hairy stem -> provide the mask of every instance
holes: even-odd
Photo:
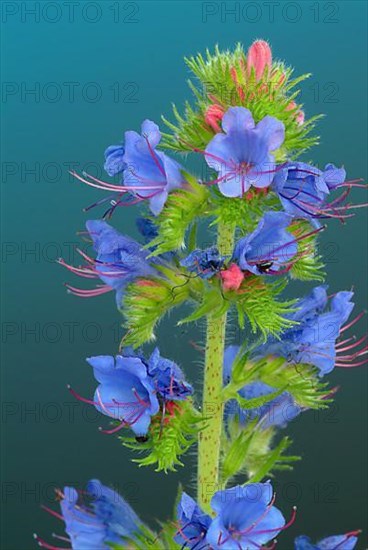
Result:
[[[202,412],[206,420],[206,428],[200,432],[198,450],[198,477],[197,481],[198,501],[204,510],[209,511],[209,503],[214,492],[219,489],[219,468],[223,415],[223,405],[221,397],[221,393],[223,386],[223,358],[225,345],[226,325],[227,315],[225,314],[219,318],[214,318],[209,315],[207,321],[205,359]],[[217,246],[221,254],[228,256],[232,254],[234,239],[234,227],[220,224],[218,228]]]

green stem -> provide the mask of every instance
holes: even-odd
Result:
[[[225,344],[227,313],[219,318],[207,317],[205,360],[202,409],[206,422],[206,428],[199,433],[198,458],[198,477],[197,481],[198,499],[199,504],[205,511],[209,511],[209,504],[214,492],[219,489],[219,470],[223,415],[223,400],[221,395],[223,387],[223,359]],[[231,255],[233,250],[234,236],[234,226],[219,225],[218,230],[217,246],[222,255]]]

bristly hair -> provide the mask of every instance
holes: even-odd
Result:
[[[233,52],[229,51],[221,52],[217,45],[213,54],[207,49],[205,58],[200,54],[185,59],[186,64],[198,80],[196,84],[189,80],[188,84],[194,95],[194,105],[186,101],[183,114],[173,105],[174,122],[170,122],[165,116],[163,120],[172,133],[164,133],[163,147],[179,152],[186,153],[196,148],[204,149],[214,135],[212,129],[204,122],[206,109],[211,105],[219,105],[225,110],[231,106],[243,106],[251,111],[256,123],[267,115],[275,117],[285,125],[285,140],[277,155],[278,163],[286,158],[294,159],[318,142],[318,137],[310,135],[317,120],[323,115],[315,116],[299,125],[296,119],[296,112],[302,105],[295,103],[300,92],[294,88],[311,74],[306,74],[293,79],[293,70],[278,61],[273,61],[272,71],[265,71],[262,79],[256,79],[254,74],[246,75],[244,69],[247,60],[242,47],[239,43]],[[296,106],[289,107],[293,101]]]

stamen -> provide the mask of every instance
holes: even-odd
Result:
[[[87,212],[97,206],[99,206],[112,199],[113,195],[110,195],[106,197],[99,200],[88,206],[83,208],[83,212]],[[123,194],[122,192],[121,197]]]
[[[285,530],[291,526],[294,522],[296,517],[297,508],[295,505],[292,510],[292,515],[290,519],[284,526],[265,530],[255,531],[254,535],[255,534],[262,534],[277,531],[281,531]]]
[[[41,505],[41,508],[53,516],[60,520],[64,521],[64,519],[62,515],[55,511],[44,505]]]
[[[83,171],[84,178],[73,171],[68,172],[74,177],[86,184],[93,187],[101,190],[112,191],[122,194],[127,192],[131,192],[135,190],[143,190],[162,189],[162,186],[158,187],[156,182],[152,181],[152,183],[157,185],[141,186],[143,185],[136,186],[118,185],[111,184],[107,182],[102,181],[87,173]],[[85,179],[86,178],[90,178],[92,181]],[[139,179],[141,179],[137,176],[134,176]],[[132,169],[130,170],[133,175]]]
[[[360,530],[355,530],[357,531],[352,531],[348,533],[345,534],[345,538],[336,546],[331,550],[338,550],[344,544],[349,540],[349,538],[358,536],[362,531]]]
[[[145,407],[149,406],[149,404],[142,399],[139,395],[136,389],[134,387],[132,388],[133,394],[136,398],[139,404]]]
[[[363,311],[355,317],[351,322],[344,326],[340,329],[340,334],[350,328],[360,320],[366,313],[367,312]]]
[[[119,425],[114,428],[109,430],[103,429],[101,428],[103,427],[99,427],[99,431],[102,433],[110,435],[115,433],[119,431],[123,428],[127,426],[128,424],[124,419]]]
[[[241,534],[246,534],[254,529],[255,525],[256,526],[267,516],[271,509],[276,499],[276,493],[274,493],[271,500],[267,506],[265,510],[254,523],[250,524],[252,525],[244,531],[241,532]]]
[[[35,533],[34,532],[33,537],[36,541],[40,547],[44,548],[47,550],[72,550],[72,548],[70,547],[57,547],[53,545],[51,545],[41,538]]]
[[[344,368],[353,368],[362,366],[368,363],[368,358],[365,360],[360,362],[347,364],[341,363],[335,363],[336,368],[337,367]]]
[[[69,538],[55,534],[56,533],[52,533],[52,537],[65,542],[71,543],[71,540]]]
[[[145,139],[151,156],[159,170],[166,180],[166,174],[161,164],[160,165],[160,161],[157,156],[157,155],[153,149],[148,139],[148,137],[147,135],[143,135],[144,139]]]
[[[113,289],[107,285],[103,285],[103,286],[88,290],[76,288],[64,282],[64,287],[65,285],[68,290],[68,292],[79,297],[81,297],[85,298],[97,296],[109,292]]]
[[[357,341],[356,341],[352,344],[348,346],[343,347],[343,348],[336,346],[336,349],[338,353],[342,352],[347,351],[356,347],[365,341],[368,337],[368,335],[364,335],[364,336]],[[349,339],[344,342],[351,340]],[[339,344],[341,345],[343,342]]]
[[[367,353],[368,350],[368,346],[366,346],[361,349],[349,355],[339,355],[337,356],[338,360],[343,362],[351,360],[361,356]]]
[[[214,160],[218,161],[222,164],[231,168],[231,166],[228,162],[221,158],[217,156],[212,154],[193,146],[189,143],[181,138],[178,138],[180,142],[187,146],[194,152],[196,152],[214,159]]]
[[[86,398],[85,398],[80,395],[68,384],[67,387],[68,391],[79,401],[95,406],[99,404],[94,401]]]
[[[356,336],[355,335],[351,337],[341,341],[336,344],[336,349],[342,345],[346,343],[351,342],[353,340],[355,341],[356,340]]]
[[[79,276],[92,279],[94,278],[98,278],[98,276],[94,270],[88,267],[76,267],[66,263],[63,259],[64,258],[60,258],[55,262],[69,270],[71,272]]]

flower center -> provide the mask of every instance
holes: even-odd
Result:
[[[238,174],[242,176],[246,175],[250,170],[253,164],[242,161],[238,166]]]

